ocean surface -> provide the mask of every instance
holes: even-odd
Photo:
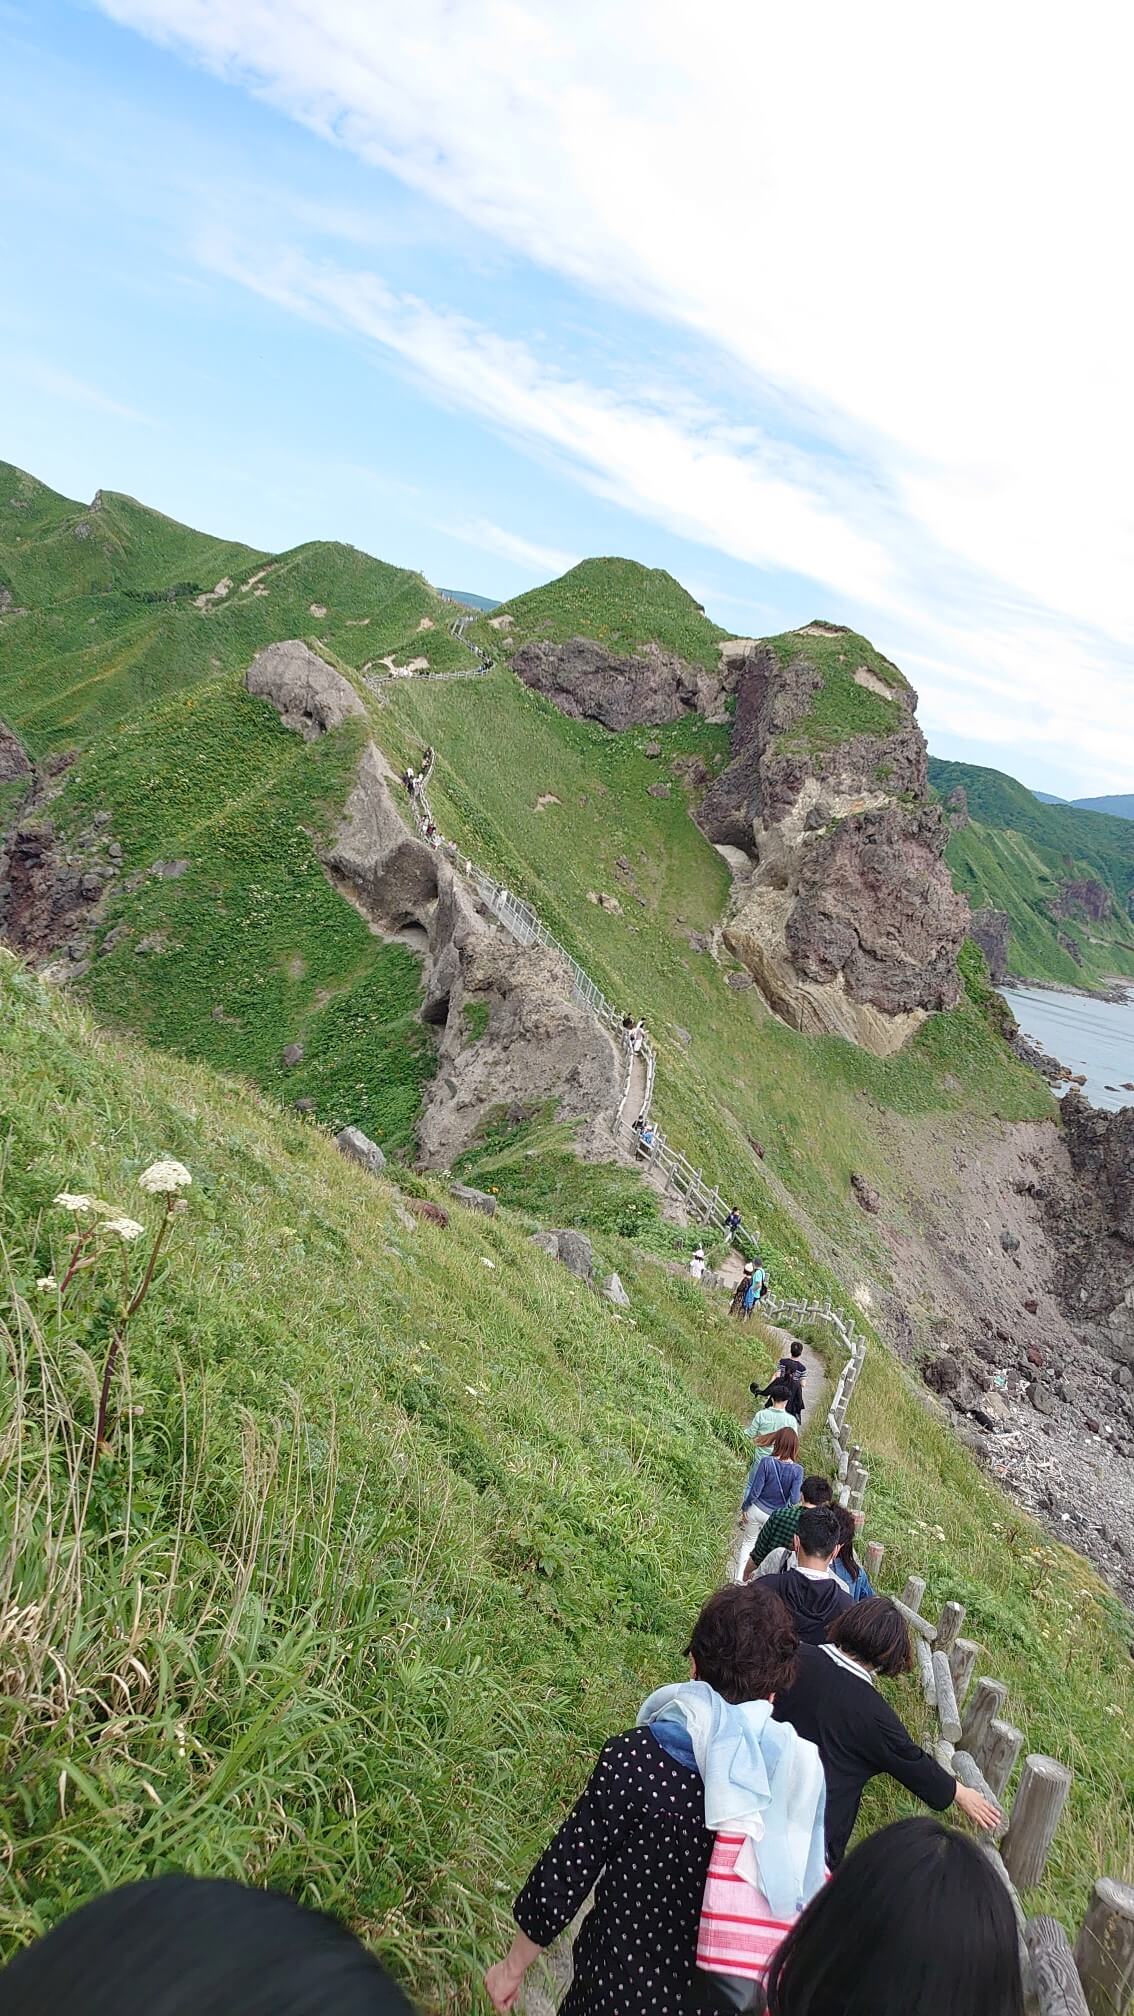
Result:
[[[1124,1081],[1134,1082],[1134,997],[1119,1003],[1042,989],[1003,989],[1003,994],[1023,1031],[1074,1073],[1086,1074],[1085,1094],[1093,1105],[1114,1110],[1134,1103],[1134,1092],[1122,1089]]]

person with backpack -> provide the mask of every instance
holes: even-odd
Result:
[[[573,1944],[574,1973],[558,2016],[690,2016],[706,2006],[705,1986],[714,1974],[727,1974],[740,1946],[748,1979],[758,1979],[781,1938],[824,1882],[822,1769],[814,1745],[792,1733],[772,1719],[771,1702],[794,1676],[797,1640],[782,1604],[756,1583],[717,1590],[704,1605],[688,1643],[692,1681],[660,1689],[643,1703],[635,1728],[608,1741],[578,1802],[538,1861],[514,1904],[517,1933],[506,1957],[489,1969],[484,1981],[492,2007],[501,2013],[517,2008],[527,1968],[570,1924],[593,1888],[594,1903]],[[722,1918],[711,1901],[727,1888],[729,1912]]]
[[[746,1267],[747,1283],[742,1308],[742,1315],[747,1318],[752,1315],[756,1307],[768,1294],[768,1277],[763,1265],[758,1261]]]
[[[737,1282],[729,1306],[729,1314],[738,1318],[743,1318],[745,1299],[755,1270],[753,1262],[746,1263],[740,1278]]]
[[[769,1451],[758,1450],[749,1470],[729,1559],[729,1579],[735,1583],[744,1581],[748,1557],[767,1519],[775,1512],[799,1502],[803,1480],[803,1469],[797,1460],[798,1441],[794,1428],[784,1427],[776,1434]]]
[[[783,1598],[802,1644],[818,1644],[827,1636],[828,1630],[851,1605],[850,1596],[833,1573],[832,1563],[839,1545],[839,1526],[832,1506],[802,1511],[786,1568],[761,1580]]]
[[[779,1379],[790,1381],[795,1389],[793,1396],[788,1403],[788,1411],[795,1415],[797,1423],[801,1423],[804,1408],[803,1391],[806,1369],[803,1360],[803,1343],[796,1339],[791,1342],[789,1355],[781,1358],[776,1372]]]

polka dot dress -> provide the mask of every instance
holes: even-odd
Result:
[[[582,1797],[533,1870],[515,1905],[516,1922],[531,1939],[547,1947],[570,1923],[597,1881],[596,1898],[574,1948],[574,1979],[559,2016],[628,2016],[640,2011],[655,2016],[688,2016],[704,2006],[694,1963],[702,1897],[714,1838],[704,1825],[704,1787],[699,1773],[670,1759],[647,1729],[639,1729],[607,1742]]]

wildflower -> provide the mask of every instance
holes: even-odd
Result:
[[[62,1191],[54,1197],[54,1204],[61,1209],[73,1212],[84,1212],[99,1208],[96,1200],[85,1194]]]
[[[106,1219],[103,1230],[114,1234],[126,1243],[131,1242],[142,1236],[145,1230],[143,1225],[125,1216]]]
[[[57,1292],[58,1284],[53,1275],[48,1274],[37,1279],[36,1286],[41,1293]]]
[[[149,1195],[169,1195],[188,1187],[192,1181],[191,1173],[181,1164],[170,1157],[153,1162],[138,1178],[138,1185]]]
[[[492,1259],[485,1256],[481,1256],[481,1264],[490,1269],[495,1269],[495,1263]]]

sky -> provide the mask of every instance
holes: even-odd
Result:
[[[948,9],[826,0],[788,9],[754,0],[87,0],[0,0],[0,453],[71,497],[115,488],[206,529],[276,551],[312,538],[342,538],[446,586],[506,598],[595,553],[624,554],[674,573],[732,633],[766,635],[822,616],[862,630],[912,677],[933,753],[992,765],[1066,797],[1134,789],[1134,408],[1128,384],[1134,339],[1128,214],[1134,141],[1127,103],[1133,25],[1118,4],[956,0]]]

